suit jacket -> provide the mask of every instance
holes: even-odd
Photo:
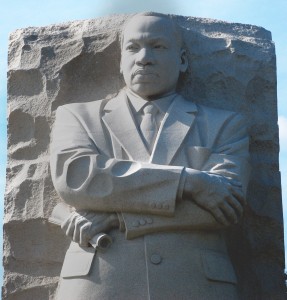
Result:
[[[116,98],[86,103],[69,104],[58,108],[51,146],[51,173],[56,190],[65,202],[79,209],[87,209],[102,212],[116,212],[122,215],[126,234],[113,230],[110,234],[114,240],[111,247],[105,253],[97,252],[95,256],[92,250],[72,243],[65,259],[58,291],[58,299],[237,299],[235,273],[228,257],[221,225],[217,223],[210,213],[200,208],[190,199],[176,202],[179,192],[183,167],[200,170],[218,178],[224,184],[232,184],[246,189],[248,178],[248,139],[243,118],[236,113],[210,108],[195,104],[178,95],[164,117],[151,156],[147,151],[137,129],[129,107],[126,94],[123,90]]]

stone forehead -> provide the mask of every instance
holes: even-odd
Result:
[[[158,13],[140,13],[133,16],[127,20],[122,30],[121,36],[120,38],[121,42],[121,46],[123,44],[126,32],[132,29],[136,28],[148,31],[156,29],[160,31],[165,32],[169,29],[174,34],[177,44],[182,47],[182,41],[183,41],[181,28],[170,16]],[[145,17],[148,22],[143,22]],[[156,24],[157,28],[151,26]]]
[[[144,28],[153,26],[155,25],[161,27],[161,26],[167,28],[173,28],[173,25],[174,21],[170,18],[166,16],[153,16],[147,15],[149,16],[143,15],[136,15],[127,21],[127,22],[124,28],[124,32],[128,29],[138,27],[144,27]]]

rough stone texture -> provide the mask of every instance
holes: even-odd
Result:
[[[2,299],[53,299],[64,255],[69,242],[58,227],[46,223],[51,211],[59,199],[54,190],[49,173],[49,154],[50,132],[56,107],[65,103],[90,101],[103,98],[118,91],[124,84],[119,72],[120,51],[118,42],[120,29],[127,16],[122,15],[37,28],[19,29],[10,35],[8,80],[9,108],[8,139],[9,155],[5,204],[4,233],[4,260],[5,275]],[[278,138],[276,88],[276,63],[274,47],[269,31],[252,25],[232,24],[214,20],[174,16],[183,28],[190,65],[178,88],[184,96],[198,103],[240,112],[248,116],[252,173],[248,194],[248,204],[242,223],[230,229],[229,246],[238,274],[243,299],[285,299],[286,293],[284,286],[284,254],[280,175],[278,163]]]

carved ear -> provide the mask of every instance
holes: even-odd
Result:
[[[120,74],[123,74],[123,70],[122,65],[123,67],[122,56],[122,50],[121,48],[120,62]]]
[[[186,51],[185,49],[181,49],[180,52],[181,63],[180,64],[180,71],[184,73],[187,69],[188,65],[188,59],[187,61]]]

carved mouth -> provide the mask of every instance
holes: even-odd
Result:
[[[133,75],[133,76],[140,75],[152,75],[156,76],[156,73],[153,72],[149,70],[141,69],[139,69],[135,71]]]

